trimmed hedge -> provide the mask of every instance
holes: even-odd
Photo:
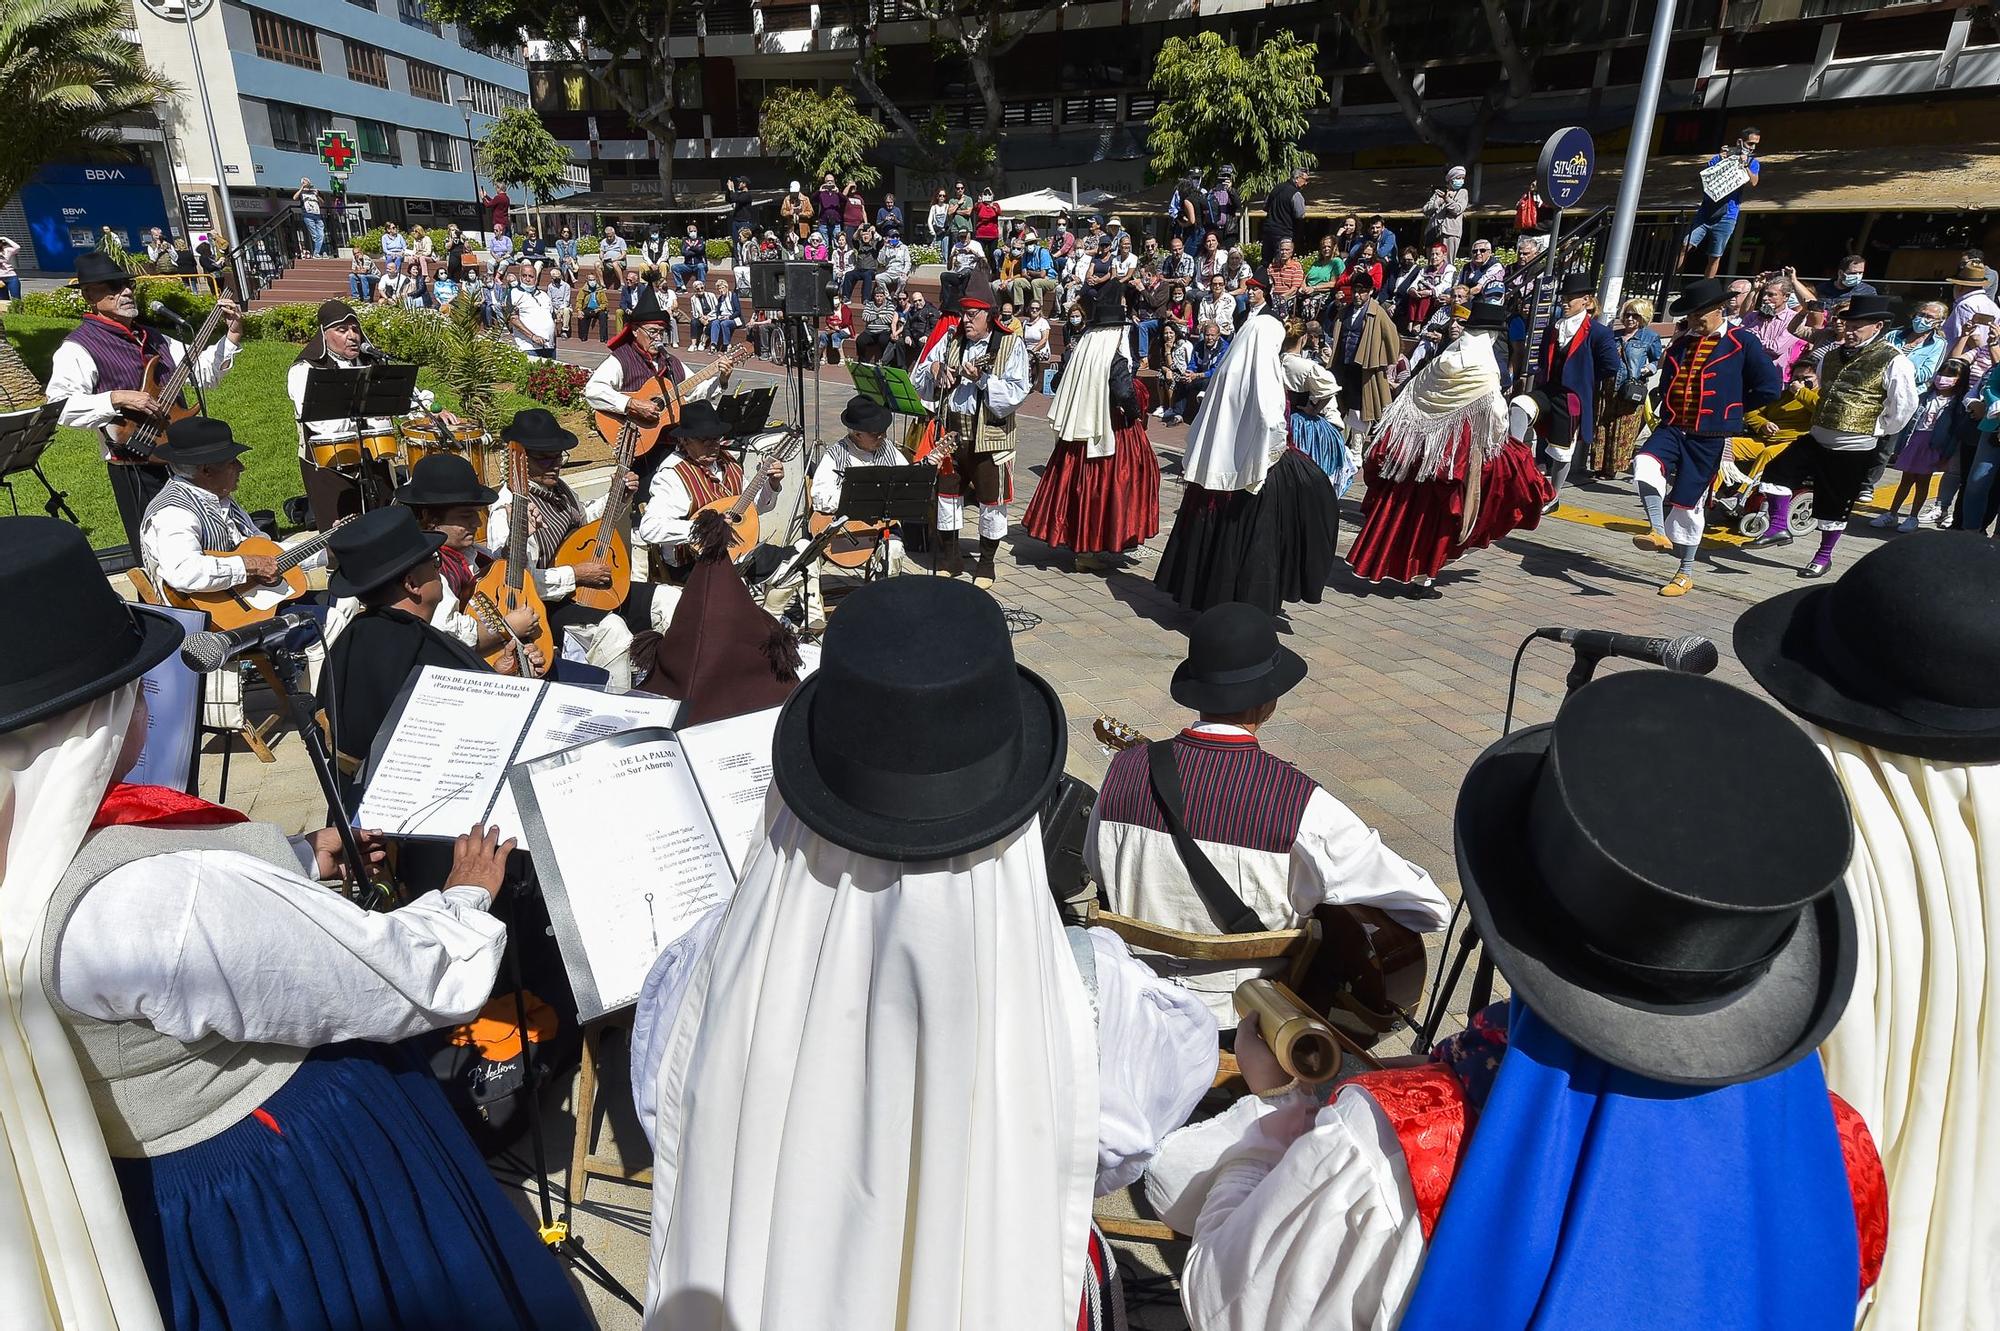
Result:
[[[577,249],[579,256],[599,254],[601,245],[601,237],[596,234],[588,234],[577,238]]]
[[[705,247],[706,260],[710,263],[729,262],[733,256],[733,247],[728,239],[711,239],[706,242]]]

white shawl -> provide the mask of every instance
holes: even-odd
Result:
[[[1182,468],[1187,482],[1211,491],[1254,491],[1261,487],[1264,477],[1287,443],[1287,401],[1280,361],[1285,325],[1275,317],[1253,314],[1240,328],[1213,374],[1187,442]]]
[[[847,852],[809,832],[771,793],[765,842],[757,849],[673,1023],[655,1085],[659,1110],[645,1327],[652,1331],[811,1327],[815,1331],[1013,1331],[1074,1325],[1082,1294],[1097,1143],[1098,1075],[1090,1005],[1052,901],[1035,819],[993,848],[945,861],[900,865]]]
[[[1958,765],[1895,754],[1808,726],[1845,789],[1855,822],[1857,847],[1846,878],[1857,918],[1858,954],[1853,996],[1822,1052],[1828,1084],[1862,1115],[1875,1139],[1888,1181],[1889,1228],[1885,1266],[1861,1326],[1889,1331],[1919,1326],[1984,1331],[2000,1326],[2000,1280],[1993,1265],[2000,1248],[2000,1133],[2000,885],[2000,765]]]
[[[1066,358],[1048,418],[1058,440],[1084,442],[1086,457],[1094,459],[1113,456],[1116,450],[1110,407],[1109,384],[1112,366],[1122,347],[1127,331],[1122,325],[1089,329]]]
[[[1509,419],[1489,334],[1469,332],[1425,363],[1423,370],[1406,383],[1378,424],[1376,464],[1382,476],[1389,481],[1451,479],[1474,475],[1506,444]],[[1459,443],[1469,432],[1470,443],[1461,477]]]
[[[12,1331],[157,1331],[162,1322],[132,1234],[108,1152],[72,1046],[41,982],[42,924],[51,895],[75,856],[116,770],[140,688],[135,682],[48,720],[0,736],[0,1027],[0,1212],[0,1326]]]

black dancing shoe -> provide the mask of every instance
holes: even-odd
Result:
[[[1789,531],[1781,528],[1772,528],[1749,542],[1747,548],[1754,549],[1762,549],[1790,545],[1795,539]]]
[[[1830,564],[1815,560],[1799,570],[1797,576],[1802,579],[1814,580],[1824,577],[1830,570]]]

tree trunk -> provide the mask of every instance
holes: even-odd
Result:
[[[942,174],[947,166],[946,158],[900,106],[883,89],[873,66],[872,55],[876,48],[873,23],[869,23],[855,29],[858,42],[857,54],[852,68],[857,81],[873,102],[886,113],[897,130],[915,151],[920,172],[928,177]]]
[[[44,387],[30,370],[5,334],[4,320],[0,318],[0,403],[11,409],[19,409],[45,401]]]

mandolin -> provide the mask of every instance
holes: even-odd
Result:
[[[307,590],[304,573],[300,566],[327,546],[333,533],[359,515],[351,515],[334,523],[329,529],[287,550],[266,537],[247,538],[232,550],[205,552],[213,557],[268,555],[276,561],[277,581],[247,583],[225,590],[184,593],[161,583],[160,590],[167,602],[175,607],[205,612],[213,630],[224,631],[268,621],[282,605],[302,597]]]
[[[651,423],[643,423],[616,413],[601,411],[595,413],[595,427],[607,441],[618,440],[629,425],[634,431],[633,457],[642,457],[648,454],[678,422],[687,395],[724,371],[746,362],[754,350],[747,343],[730,349],[712,363],[673,386],[660,385],[661,390],[649,397],[636,393],[631,397],[650,402],[661,410],[659,419]]]
[[[492,563],[479,580],[477,590],[503,619],[522,606],[532,607],[536,620],[535,631],[520,639],[508,638],[485,655],[491,665],[504,655],[518,652],[525,676],[546,675],[554,666],[555,652],[545,651],[540,669],[533,669],[520,648],[522,642],[552,642],[547,612],[531,575],[527,547],[532,511],[528,491],[525,454],[516,444],[508,448],[509,486],[511,492],[509,537],[505,557]]]
[[[1323,940],[1298,988],[1306,1003],[1364,1049],[1370,1048],[1402,1022],[1416,1025],[1410,1014],[1421,997],[1427,958],[1421,936],[1376,907],[1323,904],[1312,912],[1322,927]],[[1099,716],[1091,729],[1102,750],[1111,753],[1148,744],[1146,735],[1110,716]]]
[[[627,488],[626,479],[631,474],[638,429],[637,421],[626,420],[618,432],[612,473],[603,511],[598,520],[581,525],[557,550],[551,563],[570,567],[593,559],[609,566],[612,581],[605,587],[587,587],[579,583],[572,597],[578,604],[608,612],[620,608],[629,592],[632,574],[631,515],[634,493]]]
[[[138,464],[151,462],[169,424],[198,414],[198,407],[184,404],[184,393],[194,367],[223,321],[219,303],[209,314],[187,347],[187,352],[163,382],[161,378],[162,362],[158,354],[147,357],[140,389],[165,407],[165,418],[130,415],[106,428],[115,463]]]
[[[771,466],[791,458],[803,444],[802,436],[795,433],[789,435],[768,457],[755,482],[746,485],[743,493],[718,499],[695,510],[691,519],[703,512],[717,512],[729,521],[736,533],[727,554],[731,562],[739,561],[755,550],[759,536],[759,514],[756,506],[772,492]]]

